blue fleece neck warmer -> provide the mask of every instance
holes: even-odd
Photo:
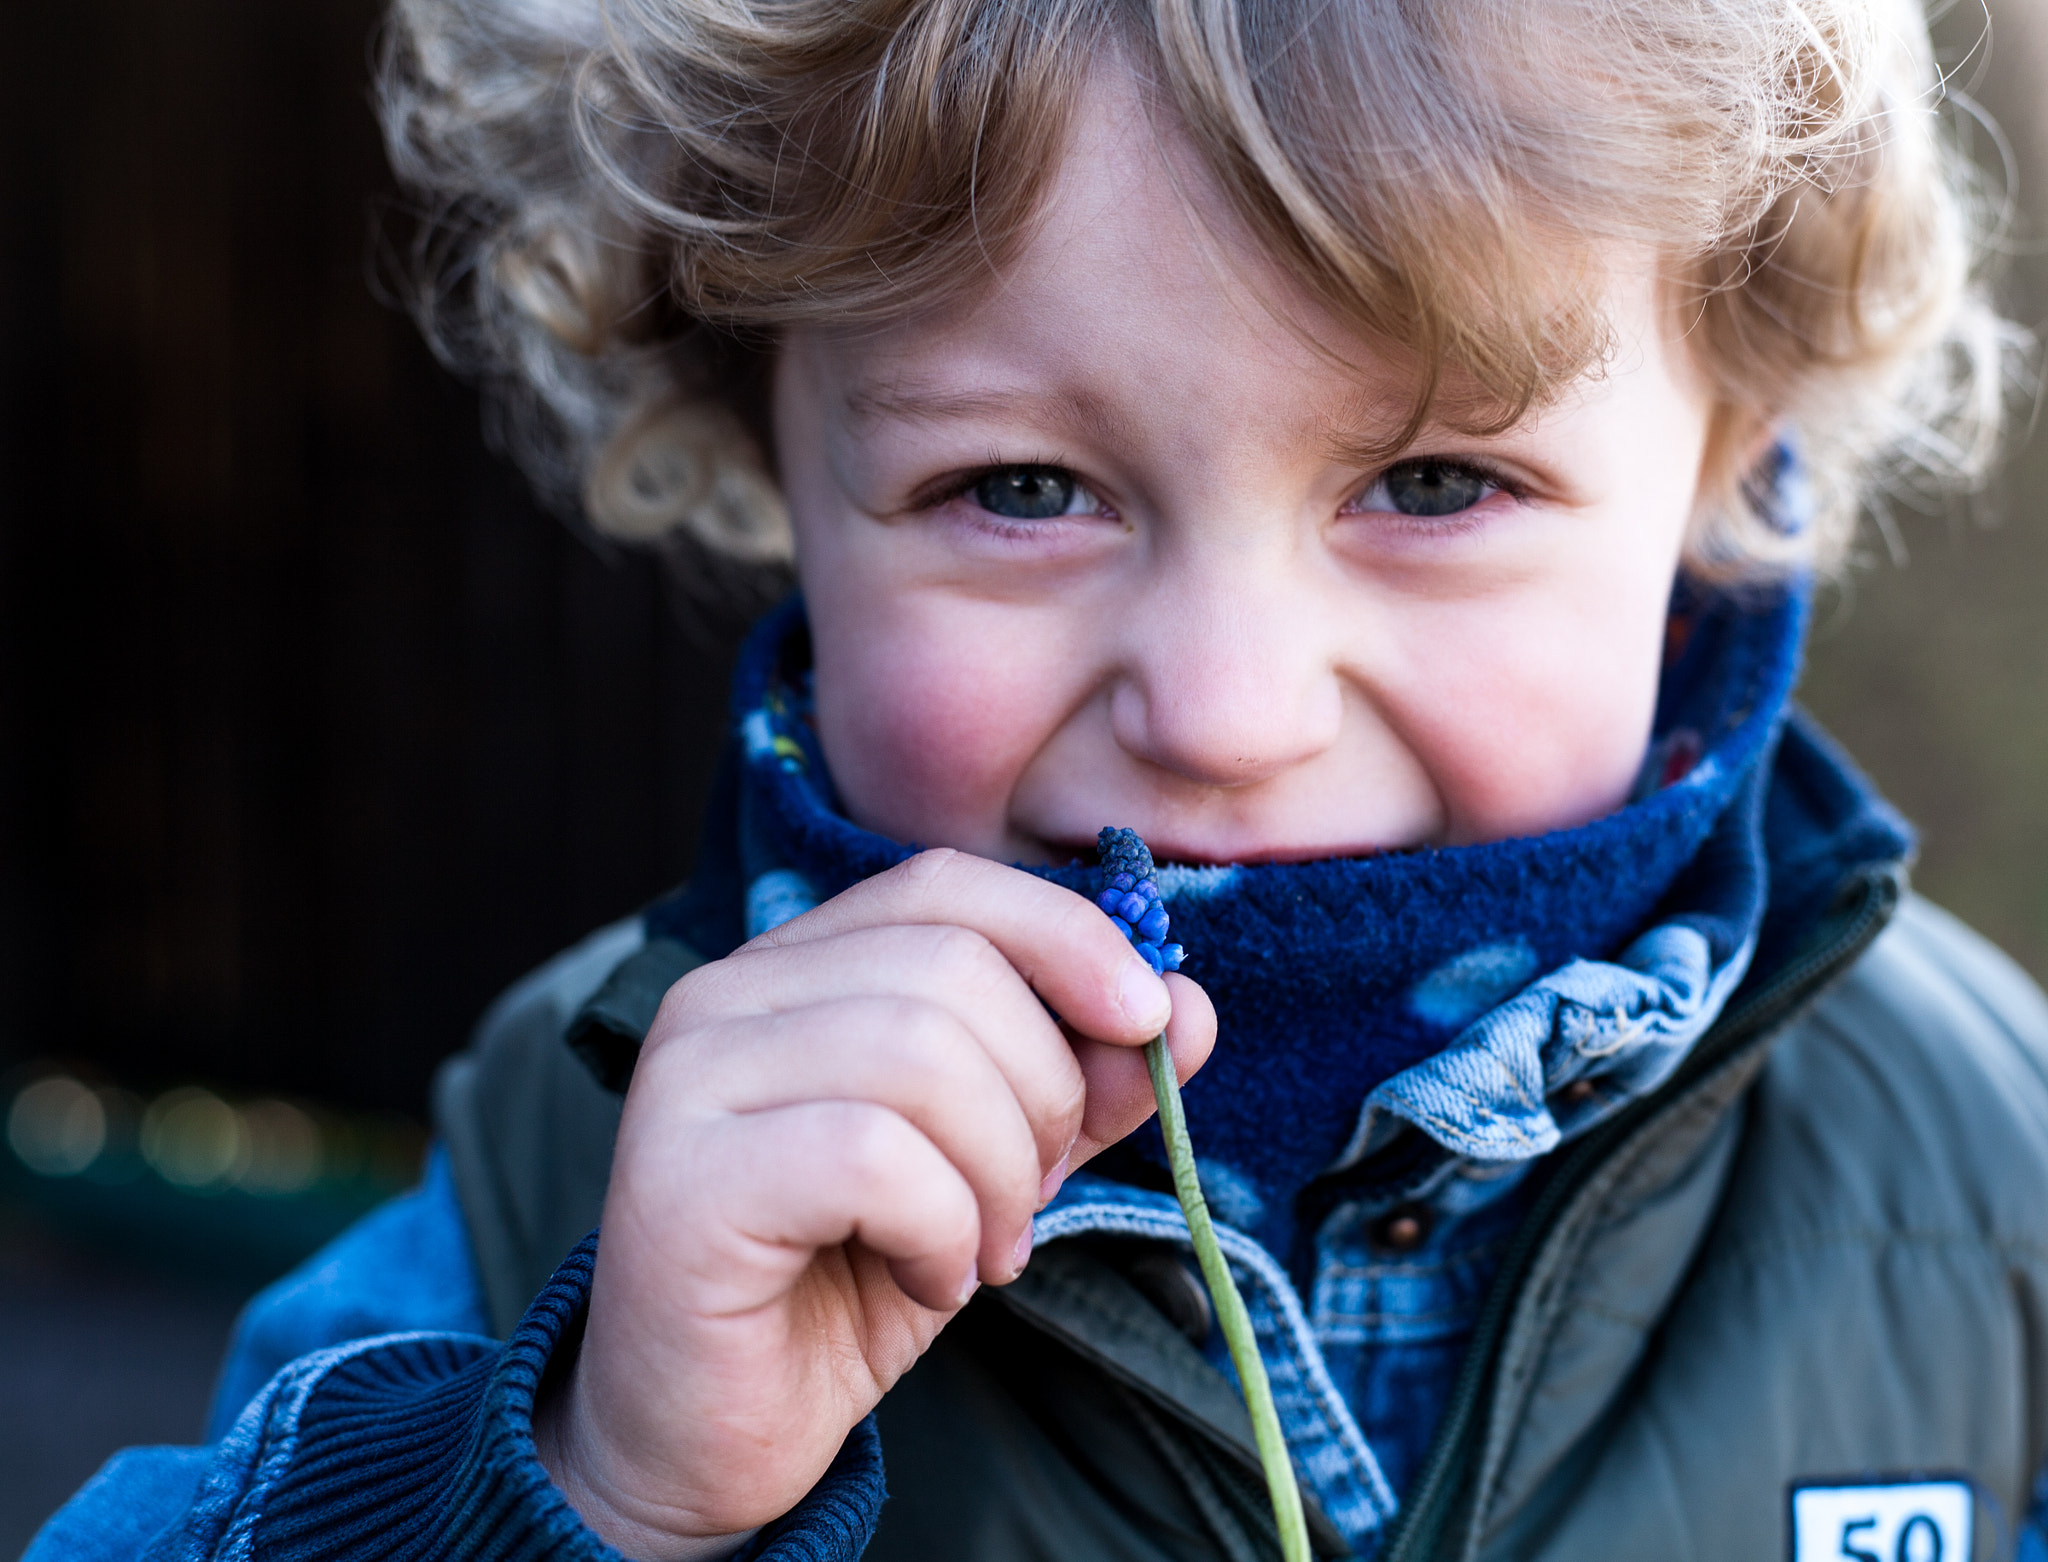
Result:
[[[1190,1125],[1219,1214],[1246,1230],[1260,1230],[1316,1175],[1353,1163],[1413,1124],[1454,1154],[1505,1162],[1540,1154],[1664,1079],[1715,1016],[1748,967],[1767,894],[1762,817],[1772,754],[1797,670],[1808,595],[1803,588],[1703,598],[1680,588],[1654,739],[1635,802],[1579,829],[1482,845],[1295,864],[1162,867],[1157,875],[1192,977],[1204,985],[1220,1015],[1217,1050],[1185,1092]],[[809,717],[809,634],[795,599],[764,620],[743,650],[736,679],[737,753],[717,799],[698,876],[674,919],[698,949],[714,956],[909,856],[918,848],[858,828],[840,810]],[[1033,870],[1093,897],[1092,864]],[[1163,1161],[1155,1129],[1146,1128],[1134,1146]]]

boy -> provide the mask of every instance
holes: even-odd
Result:
[[[1838,558],[1858,482],[1936,420],[1953,431],[1998,365],[1919,95],[1929,79],[1918,21],[1875,5],[1390,7],[1018,4],[480,6],[402,5],[385,106],[403,170],[487,217],[472,319],[544,397],[594,523],[758,560],[790,537],[804,595],[766,620],[741,661],[734,754],[696,881],[516,988],[442,1082],[429,1181],[251,1309],[223,1386],[217,1447],[123,1455],[50,1526],[34,1554],[1239,1558],[1272,1551],[1242,1413],[1161,1180],[1140,1044],[1164,1028],[1323,1553],[1390,1557],[1991,1556],[2048,1458],[2048,1199],[2048,1013],[2028,983],[1962,928],[1902,895],[1905,828],[1789,706],[1810,567]],[[1155,850],[1190,972],[1160,977],[1088,902],[1082,858],[1102,824],[1136,825]]]

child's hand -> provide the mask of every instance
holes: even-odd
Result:
[[[536,1430],[545,1464],[589,1523],[630,1556],[718,1555],[733,1537],[789,1510],[820,1477],[848,1433],[910,1366],[980,1281],[1009,1282],[1027,1259],[1031,1218],[1067,1172],[1137,1127],[1154,1108],[1141,1045],[1164,1026],[1183,1079],[1208,1056],[1216,1023],[1206,996],[1184,977],[1158,978],[1089,900],[1022,872],[955,852],[930,851],[683,978],[667,995],[636,1067],[620,1128],[586,1334],[571,1378],[542,1408]]]

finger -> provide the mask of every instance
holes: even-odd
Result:
[[[1127,1137],[1153,1113],[1157,1105],[1144,1053],[1083,1039],[1075,1043],[1076,1055],[1088,1085],[1082,1127],[1070,1154],[1068,1170],[1075,1169],[1106,1147]],[[1173,1014],[1165,1032],[1177,1079],[1184,1084],[1210,1057],[1216,1038],[1216,1015],[1211,1001],[1199,985],[1178,973],[1166,977],[1173,996]]]
[[[813,1102],[719,1120],[698,1142],[697,1165],[717,1170],[683,1191],[676,1216],[702,1235],[695,1272],[688,1277],[695,1309],[708,1316],[732,1315],[760,1307],[787,1289],[819,1250],[855,1240],[884,1257],[898,1286],[919,1305],[947,1313],[962,1305],[978,1280],[979,1215],[973,1189],[937,1146],[904,1118],[871,1102]],[[639,1234],[658,1242],[664,1225]]]
[[[1060,1114],[1058,1148],[1048,1155],[1004,1073],[968,1028],[941,1006],[910,999],[886,997],[843,1000],[779,1014],[738,1018],[658,1048],[636,1070],[635,1086],[681,1103],[689,1113],[756,1114],[807,1103],[834,1100],[868,1102],[896,1113],[928,1138],[972,1187],[980,1210],[979,1272],[993,1281],[1007,1280],[1015,1272],[1018,1243],[1035,1209],[1043,1174],[1080,1129],[1082,1074],[1063,1038],[1054,1040],[1059,1059],[1072,1078],[1071,1107]]]
[[[1077,1132],[1084,1082],[1064,1032],[1001,952],[977,931],[953,925],[896,925],[860,929],[790,947],[753,947],[692,973],[671,990],[650,1033],[649,1051],[733,1014],[798,1012],[848,999],[917,1001],[947,1011],[992,1059],[1021,1105],[1039,1143],[1042,1173],[1063,1154]]]
[[[787,945],[810,942],[859,928],[890,924],[951,924],[972,929],[988,939],[1036,992],[1083,1034],[1123,1045],[1139,1045],[1163,1028],[1171,1005],[1163,982],[1102,913],[1085,897],[1021,870],[949,849],[927,851],[855,887],[758,939],[755,944]]]

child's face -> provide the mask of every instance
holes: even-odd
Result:
[[[898,839],[1035,862],[1085,854],[1103,824],[1135,826],[1161,857],[1188,862],[1283,860],[1489,840],[1574,826],[1621,805],[1641,763],[1653,714],[1667,601],[1700,478],[1709,411],[1643,268],[1616,266],[1609,308],[1618,348],[1606,373],[1497,438],[1427,431],[1392,468],[1364,469],[1342,453],[1385,431],[1407,405],[1408,380],[1326,319],[1215,211],[1216,199],[1111,78],[1082,116],[1040,230],[991,297],[875,336],[809,330],[787,341],[776,380],[776,432],[816,651],[817,722],[834,778],[855,821]],[[1343,370],[1274,320],[1278,308],[1345,358]]]

